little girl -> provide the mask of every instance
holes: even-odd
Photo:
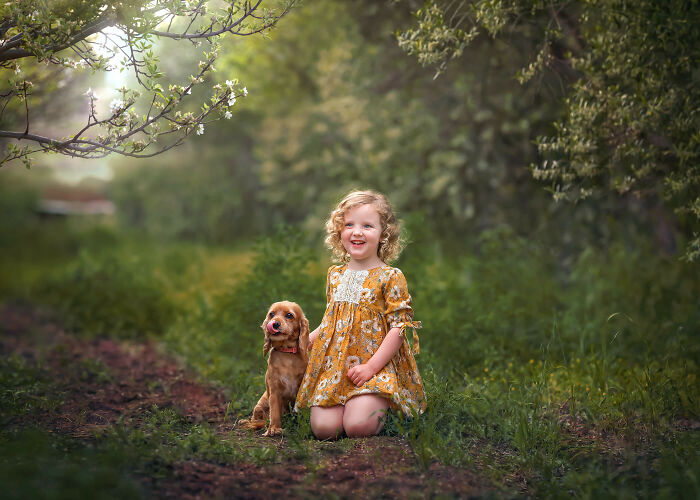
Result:
[[[420,322],[412,322],[413,312],[405,278],[400,270],[384,263],[395,259],[400,251],[399,226],[390,204],[383,195],[370,191],[354,191],[343,198],[326,223],[327,235],[326,244],[344,264],[329,267],[326,286],[327,306],[321,325],[310,334],[309,362],[297,396],[295,409],[311,406],[311,429],[318,439],[336,438],[344,431],[350,438],[376,435],[382,428],[385,413],[388,407],[408,414],[424,412],[426,406],[424,390],[414,357],[404,333],[407,328],[420,328]],[[418,354],[418,339],[414,329],[414,352]]]

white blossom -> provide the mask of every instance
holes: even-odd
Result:
[[[226,82],[225,83],[228,88],[232,88],[233,86],[233,82],[230,80],[226,80]]]
[[[236,102],[236,98],[234,96],[230,96],[228,102],[228,106],[230,107],[234,106]]]
[[[232,115],[230,111],[227,110],[224,116],[227,119],[231,119]]]
[[[203,135],[204,131],[204,125],[200,123],[198,126],[196,133],[198,135]]]
[[[247,96],[248,94],[247,87],[244,87],[242,91],[244,96]]]
[[[113,99],[110,104],[109,107],[110,107],[110,111],[114,114],[120,110],[124,107],[124,101],[120,99]]]
[[[90,88],[88,88],[84,95],[85,95],[92,99],[93,100],[98,100],[98,97],[96,93]]]

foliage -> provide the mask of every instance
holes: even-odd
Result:
[[[482,233],[475,253],[448,259],[426,252],[400,263],[411,287],[416,303],[416,314],[431,328],[422,334],[426,352],[437,372],[444,376],[479,362],[485,356],[503,361],[515,355],[527,360],[540,350],[548,346],[547,356],[554,362],[567,362],[572,355],[583,356],[592,349],[614,358],[645,352],[678,352],[689,348],[689,334],[700,323],[695,289],[699,276],[691,264],[649,257],[654,252],[639,239],[629,246],[619,243],[606,251],[589,248],[581,252],[569,268],[561,268],[551,251],[505,229]],[[478,348],[464,349],[460,347],[466,337]],[[431,335],[430,331],[453,332],[453,336]]]
[[[438,69],[435,78],[446,69],[448,60],[460,57],[464,50],[475,37],[479,31],[473,26],[467,33],[459,27],[466,16],[458,8],[448,14],[434,2],[426,2],[423,8],[416,10],[417,26],[397,34],[398,45],[410,55],[416,55],[421,65],[437,65]],[[446,13],[450,18],[446,20]]]
[[[321,228],[319,221],[339,198],[352,187],[370,187],[387,193],[399,211],[422,209],[439,224],[464,227],[485,226],[501,220],[520,218],[522,211],[512,208],[513,199],[529,199],[537,209],[547,202],[527,176],[513,168],[512,158],[533,158],[531,142],[544,118],[550,111],[545,103],[532,112],[532,93],[521,99],[516,98],[519,87],[506,72],[482,71],[496,64],[511,66],[518,55],[505,45],[485,43],[473,55],[473,61],[435,82],[430,73],[414,66],[385,35],[394,24],[408,21],[408,10],[371,1],[351,10],[344,2],[309,2],[289,16],[270,41],[247,40],[238,51],[224,57],[222,71],[256,83],[256,90],[245,106],[261,118],[259,126],[254,129],[256,165],[261,184],[260,204],[289,223],[303,222],[308,229]],[[513,225],[520,227],[532,220],[524,218]]]
[[[691,235],[697,231],[700,218],[698,190],[700,179],[698,156],[698,123],[697,46],[700,39],[700,28],[690,20],[698,17],[698,3],[681,0],[661,3],[653,1],[627,2],[596,0],[580,3],[564,3],[549,1],[516,0],[491,2],[449,2],[430,1],[417,13],[418,27],[409,28],[399,35],[399,45],[424,62],[445,64],[448,57],[457,56],[482,30],[493,36],[523,35],[535,41],[539,48],[533,62],[519,72],[519,81],[524,82],[545,69],[557,72],[568,85],[561,118],[556,121],[552,132],[540,134],[537,143],[541,158],[532,165],[533,177],[548,182],[555,199],[582,200],[601,190],[611,190],[624,196],[664,198],[681,218],[686,234]],[[699,257],[700,239],[695,235],[689,244],[686,255],[691,261]]]
[[[211,95],[205,98],[196,111],[185,109],[193,88],[203,83],[206,76],[213,71],[219,48],[218,39],[225,34],[245,37],[266,32],[292,7],[294,0],[273,1],[269,7],[257,3],[230,1],[209,14],[207,1],[161,0],[147,3],[139,0],[92,2],[81,0],[67,0],[59,2],[22,1],[5,3],[0,9],[0,64],[8,73],[8,86],[2,93],[3,108],[18,111],[22,106],[25,119],[24,132],[0,131],[0,138],[29,141],[30,145],[22,147],[10,141],[0,165],[19,158],[29,167],[31,154],[41,151],[86,158],[98,158],[113,152],[126,156],[139,157],[153,156],[180,144],[192,133],[203,134],[205,123],[221,117],[231,118],[230,109],[240,97],[247,95],[247,89],[235,79],[213,85]],[[53,89],[35,89],[35,84],[23,75],[23,67],[30,58],[54,66],[79,70],[88,68],[94,72],[112,71],[116,69],[132,71],[138,85],[149,96],[140,101],[141,91],[122,87],[117,98],[110,103],[109,110],[98,110],[96,93],[89,88],[86,93],[89,106],[85,127],[65,137],[50,137],[30,132],[30,101],[33,94]],[[153,50],[154,41],[164,40],[191,41],[196,46],[203,41],[211,45],[187,81],[164,85],[157,52]],[[137,102],[141,102],[142,111],[137,110]]]
[[[163,333],[174,318],[176,311],[165,291],[167,282],[155,272],[152,259],[132,256],[127,248],[120,251],[97,254],[86,251],[81,252],[76,261],[64,269],[55,272],[38,285],[36,295],[47,303],[55,306],[64,316],[69,326],[89,337],[98,336],[108,333],[124,338],[142,338]]]
[[[363,2],[351,10],[346,2],[311,0],[289,14],[268,39],[247,38],[222,55],[217,66],[223,78],[237,78],[250,83],[253,92],[241,105],[240,120],[228,121],[177,152],[131,165],[121,161],[115,166],[116,178],[110,189],[118,207],[119,220],[161,237],[234,244],[247,236],[264,236],[278,223],[299,224],[319,241],[327,212],[349,188],[364,187],[377,189],[388,194],[402,218],[420,211],[426,223],[442,232],[441,239],[452,239],[456,248],[464,243],[464,234],[478,234],[482,229],[508,223],[520,235],[530,234],[574,254],[591,242],[606,244],[634,225],[658,227],[652,207],[630,200],[619,201],[611,197],[584,200],[575,207],[553,202],[523,166],[537,160],[535,138],[547,132],[558,111],[559,82],[549,75],[521,86],[512,75],[525,64],[536,46],[532,38],[522,35],[511,43],[479,36],[466,49],[465,56],[452,62],[438,79],[405,56],[388,35],[396,26],[411,22],[410,11],[404,5]],[[665,251],[675,253],[672,242]],[[610,219],[620,223],[613,228]]]
[[[219,127],[206,137],[208,143],[203,147],[182,148],[175,159],[167,156],[115,165],[115,179],[109,184],[109,195],[118,208],[117,218],[123,227],[139,230],[159,239],[194,241],[216,244],[236,244],[247,238],[260,236],[260,229],[270,222],[259,196],[260,184],[251,156],[251,139],[248,128],[235,122],[227,127]],[[247,123],[251,120],[249,111],[240,110],[241,121]]]
[[[234,287],[216,302],[216,317],[232,326],[260,325],[271,303],[282,300],[292,300],[299,303],[307,316],[311,319],[320,317],[325,307],[325,271],[314,262],[315,254],[309,250],[305,243],[303,233],[296,231],[292,228],[281,226],[273,234],[260,239],[255,249],[255,258],[246,276],[236,283]]]

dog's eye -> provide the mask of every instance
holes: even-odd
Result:
[[[286,318],[293,319],[294,317],[295,316],[291,313],[287,313],[285,316]]]
[[[271,319],[274,315],[274,313],[272,310],[269,314],[269,316]]]

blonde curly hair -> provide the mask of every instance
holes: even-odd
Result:
[[[386,263],[397,259],[403,247],[403,241],[400,236],[400,225],[391,205],[384,195],[370,190],[352,191],[343,198],[331,213],[329,218],[326,222],[326,229],[327,235],[325,243],[339,261],[347,261],[349,256],[341,241],[341,232],[343,228],[345,214],[351,209],[360,205],[368,204],[373,206],[379,215],[382,228],[378,250],[378,257]]]

